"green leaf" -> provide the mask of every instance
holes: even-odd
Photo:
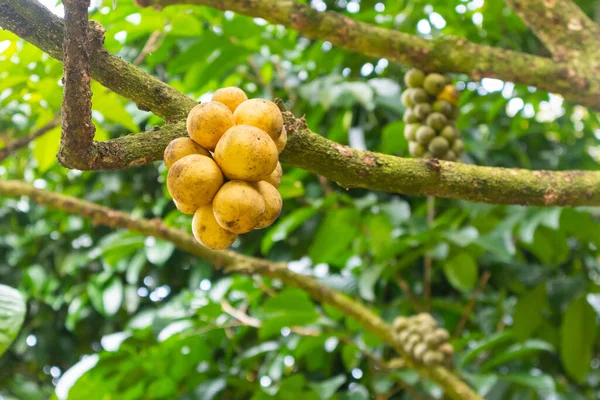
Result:
[[[361,271],[361,275],[358,281],[358,287],[360,295],[362,298],[368,301],[375,301],[375,295],[374,288],[384,268],[382,265],[378,265],[376,266],[369,266]]]
[[[195,399],[200,400],[211,400],[215,398],[219,393],[223,391],[226,387],[227,382],[225,378],[218,378],[204,382],[198,386],[196,388],[194,391]]]
[[[110,316],[116,314],[120,307],[122,303],[124,295],[124,290],[123,285],[121,281],[118,277],[113,277],[108,283],[105,287],[102,293],[103,307],[105,315]]]
[[[561,325],[560,336],[561,345],[560,352],[561,361],[569,376],[579,383],[583,383],[590,369],[590,364],[597,331],[596,320],[596,313],[583,296],[571,302],[564,314]]]
[[[264,320],[259,332],[259,337],[264,338],[269,337],[279,332],[284,327],[303,325],[316,321],[319,316],[315,306],[311,301],[306,293],[301,290],[294,288],[286,288],[275,296],[268,299],[263,306],[263,310],[267,316]]]
[[[534,389],[539,392],[543,396],[549,396],[555,393],[556,389],[556,385],[554,379],[550,376],[546,374],[536,375],[529,373],[522,373],[520,374],[511,374],[501,375],[501,379],[527,387]]]
[[[57,126],[34,141],[34,147],[33,154],[38,166],[40,173],[46,172],[50,167],[54,166],[57,162],[56,156],[60,147],[61,127]]]
[[[462,252],[452,258],[445,263],[443,269],[446,276],[451,285],[460,291],[467,292],[474,288],[478,278],[478,267],[475,259],[468,253]]]
[[[164,240],[156,239],[152,237],[148,237],[144,242],[145,246],[145,253],[148,261],[155,265],[163,265],[171,256],[175,250],[175,246],[170,242]]]
[[[147,394],[148,398],[153,399],[173,398],[177,392],[177,385],[169,378],[165,376],[159,378],[151,383],[147,390]]]
[[[16,337],[24,321],[26,310],[26,304],[23,295],[17,290],[5,285],[0,284],[0,356],[5,352]]]
[[[533,339],[534,340],[529,340],[521,344],[516,344],[511,346],[496,356],[485,362],[482,366],[482,371],[487,371],[499,365],[512,361],[525,359],[542,351],[550,352],[554,352],[554,347],[548,343],[541,340]]]
[[[312,383],[311,386],[317,393],[322,400],[330,400],[335,393],[346,381],[346,377],[343,375],[338,375],[322,382],[316,383]]]
[[[360,212],[353,208],[343,208],[330,211],[321,222],[319,228],[316,233],[309,251],[310,258],[316,263],[329,263],[338,265],[342,264],[349,250],[350,245],[357,235],[360,224]]]
[[[542,283],[534,288],[532,290],[520,297],[514,311],[514,320],[513,331],[518,340],[526,340],[536,331],[544,320],[544,316],[543,311],[547,303],[546,283]]]
[[[277,242],[285,240],[293,231],[302,225],[309,219],[313,217],[318,211],[318,209],[314,207],[307,207],[298,209],[281,219],[269,230],[262,240],[261,245],[261,253],[266,255],[269,251]]]

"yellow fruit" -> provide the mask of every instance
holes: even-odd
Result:
[[[282,168],[280,162],[277,162],[277,165],[273,172],[264,180],[269,183],[275,187],[276,189],[280,185],[282,177],[282,172],[283,174]]]
[[[278,153],[280,153],[285,149],[287,142],[287,133],[284,127],[281,134],[277,140],[275,140],[276,148],[277,146]]]
[[[259,191],[265,202],[265,211],[262,215],[258,224],[254,229],[261,229],[269,226],[280,216],[282,209],[282,199],[277,189],[269,183],[265,181],[261,181],[254,184],[254,187]]]
[[[214,149],[222,135],[230,128],[235,125],[235,120],[232,113],[228,107],[220,102],[213,101],[196,105],[188,115],[186,125],[190,138],[203,147],[210,150]]]
[[[216,147],[214,154],[214,159],[228,178],[255,182],[266,179],[272,173],[276,166],[278,157],[277,149],[275,144],[265,132],[258,128],[248,125],[236,125],[228,130],[222,137]]]
[[[248,232],[255,228],[259,223],[265,210],[265,202],[262,196],[257,189],[247,182],[238,180],[233,180],[224,184],[217,193],[213,201],[213,210],[216,220],[220,226],[229,231],[235,233],[240,234]]]
[[[209,204],[219,189],[223,184],[223,176],[218,166],[211,158],[200,155],[189,155],[182,158],[173,164],[167,175],[167,187],[170,194],[177,202],[190,207],[198,207],[202,205]]]
[[[458,103],[460,94],[458,90],[455,86],[451,85],[446,85],[443,89],[437,96],[437,100],[444,100],[451,104],[452,105],[457,105]]]
[[[191,139],[187,137],[181,137],[171,141],[165,149],[164,154],[164,161],[167,168],[168,169],[177,161],[185,156],[194,154],[198,154],[210,157],[210,153],[195,142]]]
[[[231,110],[232,114],[238,106],[245,101],[249,99],[246,94],[241,88],[233,87],[227,87],[216,90],[213,95],[212,101],[216,101],[224,104]]]
[[[281,135],[283,127],[283,120],[281,112],[275,103],[264,99],[251,99],[244,102],[237,107],[234,113],[236,124],[245,124],[254,126],[266,132],[274,141]]]
[[[198,208],[194,214],[192,222],[192,232],[197,241],[204,246],[213,249],[224,249],[230,246],[234,242],[237,237],[237,235],[222,228],[217,222],[213,213],[213,209],[211,203]]]
[[[179,202],[178,201],[174,199],[174,203],[177,209],[181,212],[185,214],[194,214],[196,210],[199,207],[193,206],[192,206]]]

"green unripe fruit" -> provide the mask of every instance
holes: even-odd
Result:
[[[428,313],[422,312],[413,317],[415,318],[415,320],[422,322],[430,322],[435,324],[435,319]]]
[[[450,118],[452,115],[453,108],[451,104],[448,102],[444,100],[436,100],[433,104],[433,111],[443,113],[446,117]]]
[[[433,154],[427,151],[428,152],[425,152],[421,158],[426,159],[430,159],[434,158]]]
[[[426,151],[425,147],[421,144],[417,142],[413,141],[412,141],[410,142],[409,143],[409,153],[413,156],[417,158],[419,158],[423,156],[423,155]]]
[[[393,327],[398,333],[408,327],[408,319],[404,317],[399,317],[394,320]]]
[[[453,162],[457,160],[457,157],[453,150],[448,150],[445,156],[445,160],[449,161],[453,161]]]
[[[446,84],[446,79],[442,74],[433,73],[426,76],[423,85],[426,91],[430,94],[435,96],[442,91]]]
[[[403,117],[404,122],[408,124],[412,123],[416,123],[420,121],[420,120],[411,109],[406,109],[408,110],[405,110]]]
[[[455,127],[451,125],[447,125],[440,131],[440,136],[445,138],[449,141],[447,142],[453,143],[456,138],[457,138],[458,134],[458,133]]]
[[[448,341],[449,339],[449,334],[445,329],[439,328],[433,332],[437,337],[439,341],[439,343],[443,343]]]
[[[412,98],[411,94],[412,90],[410,89],[408,89],[404,91],[401,96],[401,101],[404,106],[408,108],[412,108],[414,105],[413,101],[412,103]]]
[[[427,117],[426,124],[431,127],[437,131],[441,131],[448,123],[448,121],[447,117],[443,114],[438,112],[433,112],[435,113],[432,113]]]
[[[437,365],[443,363],[444,359],[443,355],[439,352],[435,351],[429,351],[424,354],[423,359],[423,363],[428,366],[432,366]]]
[[[422,126],[417,130],[416,134],[416,138],[418,142],[424,145],[428,145],[431,140],[436,136],[436,133],[433,128],[432,128],[428,126]]]
[[[445,138],[441,137],[436,137],[431,140],[431,141],[428,146],[428,150],[434,155],[438,157],[440,157],[444,155],[447,151],[449,147],[449,143]]]
[[[418,343],[413,349],[412,353],[415,359],[419,360],[423,360],[422,359],[424,355],[427,351],[428,350],[427,346],[423,343]]]
[[[454,352],[453,346],[451,344],[447,343],[444,343],[440,345],[438,349],[445,357],[445,358],[449,358],[453,356]]]
[[[429,97],[427,93],[424,89],[420,88],[412,88],[414,89],[410,89],[410,97],[414,105],[415,104],[424,103],[429,101]]]
[[[432,106],[428,103],[421,103],[416,105],[413,109],[414,114],[421,120],[425,119],[432,111]]]
[[[453,144],[452,147],[452,151],[456,154],[457,158],[461,155],[464,149],[464,145],[462,139],[456,139]]]
[[[411,333],[405,330],[398,334],[398,340],[403,343],[405,343],[407,339],[411,334]]]
[[[457,106],[453,106],[452,109],[451,116],[450,118],[454,120],[457,120],[459,117],[460,111],[458,107]]]
[[[415,69],[411,69],[405,74],[404,79],[405,84],[409,87],[412,88],[422,87],[425,78],[425,74],[421,70]]]
[[[404,137],[409,141],[415,141],[416,139],[416,133],[419,128],[421,125],[417,123],[411,123],[413,124],[409,124],[405,125],[404,132]]]

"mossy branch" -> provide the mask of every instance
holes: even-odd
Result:
[[[418,36],[379,27],[355,20],[332,11],[320,12],[309,6],[292,0],[136,0],[139,5],[161,7],[176,4],[184,4],[210,6],[222,10],[229,10],[253,17],[259,17],[276,24],[281,24],[313,39],[326,40],[345,49],[376,57],[383,57],[401,63],[432,71],[465,73],[476,79],[490,77],[537,87],[548,92],[559,93],[570,99],[595,109],[600,109],[600,79],[597,73],[591,75],[587,68],[519,52],[476,44],[461,38],[446,36],[428,40]],[[596,52],[598,46],[587,46],[587,52]],[[570,0],[553,0],[552,2],[566,3]],[[552,28],[548,25],[547,30],[552,34]]]
[[[53,119],[43,126],[34,132],[22,138],[13,141],[7,145],[7,147],[0,149],[0,163],[4,160],[20,149],[26,146],[33,141],[56,127],[60,124],[60,119]]]
[[[90,219],[96,224],[104,225],[114,228],[124,228],[171,242],[178,248],[209,261],[217,267],[231,273],[256,274],[278,279],[286,284],[300,288],[317,301],[329,304],[345,314],[357,320],[363,328],[373,333],[397,351],[407,362],[407,366],[416,370],[424,377],[431,379],[444,389],[451,398],[458,400],[475,400],[481,398],[457,376],[443,367],[430,368],[411,362],[411,357],[405,351],[392,333],[392,328],[373,312],[359,302],[320,284],[313,278],[293,272],[283,263],[276,263],[261,259],[243,255],[232,251],[217,251],[208,249],[202,246],[189,234],[180,230],[165,226],[160,219],[150,220],[136,217],[99,205],[72,197],[35,188],[33,185],[17,181],[0,181],[0,194],[13,197],[26,196],[37,203],[55,208]]]

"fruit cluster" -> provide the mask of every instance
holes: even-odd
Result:
[[[400,317],[396,318],[393,324],[394,333],[406,352],[412,355],[415,362],[421,363],[427,366],[441,365],[451,367],[453,362],[453,347],[448,343],[449,335],[447,331],[441,328],[436,328],[436,322],[430,314],[426,313],[421,313],[411,317]]]
[[[409,153],[415,157],[422,158],[436,158],[449,161],[459,161],[463,150],[463,142],[455,125],[458,114],[458,90],[452,85],[449,77],[436,73],[427,74],[419,69],[412,69],[406,73],[404,80],[408,88],[402,93],[402,102],[406,108],[403,119],[406,124],[404,134],[409,143]]]
[[[165,148],[164,159],[168,171],[167,186],[177,208],[183,213],[193,214],[192,229],[195,238],[204,246],[214,249],[228,248],[240,234],[270,226],[280,215],[283,201],[277,189],[283,173],[277,156],[285,147],[287,139],[280,110],[274,103],[263,99],[251,99],[239,88],[229,87],[216,90],[211,101],[197,105],[189,113],[186,126],[189,137],[176,138]]]

